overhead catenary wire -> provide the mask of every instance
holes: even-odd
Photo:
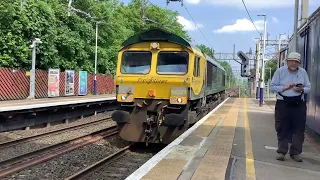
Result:
[[[259,31],[254,23],[248,10],[244,1],[245,0],[242,0],[242,2],[250,19],[256,30],[260,36],[261,38],[262,35]]]
[[[200,32],[204,38],[210,46],[212,49],[212,45],[211,44],[201,30],[198,26],[191,14],[185,4],[183,4],[183,6],[186,10],[189,15],[194,23],[196,27]],[[157,7],[149,0],[146,1],[148,2],[155,7]],[[197,45],[198,43],[194,40],[196,39],[192,39]],[[171,20],[167,18],[170,22]],[[153,23],[157,23],[159,22],[155,22]]]
[[[147,17],[144,15],[145,11],[144,7],[142,7],[142,11],[143,21],[147,21],[152,23],[157,24],[161,26],[172,27],[177,27],[177,26],[173,24],[174,25],[171,25],[160,23]],[[146,5],[148,5],[148,3],[155,7],[157,7],[157,6],[153,4],[150,0],[146,0],[146,3],[144,4],[146,8]],[[173,21],[171,19],[165,16],[166,20],[168,20],[169,22]],[[145,1],[143,0],[141,0],[141,3]],[[142,3],[141,5],[143,6]]]
[[[156,24],[160,24],[162,26],[169,26],[165,24],[162,24],[160,23],[145,17],[145,20],[149,21]],[[153,4],[150,0],[145,0],[147,1],[145,5],[147,5],[149,2],[152,6],[156,7],[157,7],[157,6]],[[198,44],[194,38],[190,39],[196,44]],[[171,22],[173,20],[165,16],[166,19],[170,21],[168,22]],[[178,27],[174,25],[172,26],[169,27]],[[168,10],[167,7],[166,10]],[[143,13],[145,12],[144,10]]]
[[[200,32],[204,38],[210,46],[212,49],[212,45],[211,44],[205,36],[201,30],[198,26],[191,14],[185,4],[183,6],[186,10],[189,15],[197,28]]]

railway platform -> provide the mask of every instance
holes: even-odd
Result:
[[[127,178],[131,180],[136,179],[150,180],[165,179],[177,179],[181,180],[196,179],[202,180],[209,179],[232,179],[236,180],[251,179],[278,179],[299,180],[303,179],[314,180],[318,180],[320,176],[320,143],[306,134],[302,154],[303,162],[295,162],[287,154],[284,161],[280,161],[276,160],[277,138],[274,126],[274,106],[275,102],[267,101],[264,106],[260,107],[257,100],[246,98],[229,98],[221,104],[174,141],[153,157],[136,171]]]
[[[0,112],[16,111],[20,110],[38,108],[50,107],[55,106],[68,105],[84,103],[95,102],[109,100],[115,100],[115,95],[113,94],[104,94],[106,95],[86,96],[75,96],[63,97],[49,98],[45,98],[29,100],[28,99],[22,100],[18,100],[0,101]]]
[[[74,119],[85,116],[94,115],[101,112],[111,111],[116,108],[115,94],[107,94],[106,95],[78,96],[60,97],[29,100],[20,100],[0,101],[0,132],[15,130],[24,128],[29,129],[29,127],[38,125],[45,124],[49,125],[49,123],[60,121],[64,121],[68,122],[69,120]]]

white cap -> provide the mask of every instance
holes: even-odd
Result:
[[[300,59],[301,55],[299,53],[295,52],[291,52],[287,57],[286,61],[291,60],[298,61],[300,64],[301,60]]]

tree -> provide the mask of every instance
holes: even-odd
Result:
[[[126,6],[118,0],[107,1],[85,0],[81,0],[73,1],[72,6],[75,8],[89,13],[94,19],[85,16],[79,13],[71,13],[68,17],[67,5],[68,1],[64,0],[49,0],[51,1],[28,0],[22,8],[20,6],[20,1],[4,0],[0,0],[0,67],[10,67],[26,69],[31,69],[31,50],[29,47],[33,38],[40,38],[43,43],[37,46],[37,52],[36,69],[60,68],[63,72],[66,69],[81,70],[85,70],[90,73],[94,73],[95,45],[95,20],[104,21],[104,23],[99,25],[98,42],[98,62],[97,69],[98,73],[114,74],[117,61],[118,50],[123,41],[134,34],[139,33],[151,27],[162,27],[189,40],[190,38],[182,25],[177,22],[178,13],[158,6],[149,5],[145,5],[145,16],[157,22],[156,24],[148,21],[144,22],[141,17],[141,0],[134,0]]]
[[[275,71],[276,71],[277,67],[277,61],[276,59],[272,59],[272,60],[267,61],[265,65],[265,79],[264,77],[265,82],[268,82],[269,78],[271,80]],[[271,76],[270,77],[270,72],[271,72]],[[271,68],[271,71],[270,70]]]
[[[201,45],[197,45],[197,46],[202,52],[203,53],[207,55],[213,59],[215,60],[214,54],[214,50],[213,49],[206,46],[202,44]]]

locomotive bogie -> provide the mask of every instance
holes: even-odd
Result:
[[[120,103],[118,108],[112,115],[112,119],[117,122],[119,129],[119,134],[123,139],[134,142],[146,142],[146,141],[155,143],[156,142],[170,142],[174,134],[180,135],[182,130],[189,126],[188,117],[188,110],[189,104],[179,105],[172,105],[168,100],[146,99],[135,99],[134,103]]]

